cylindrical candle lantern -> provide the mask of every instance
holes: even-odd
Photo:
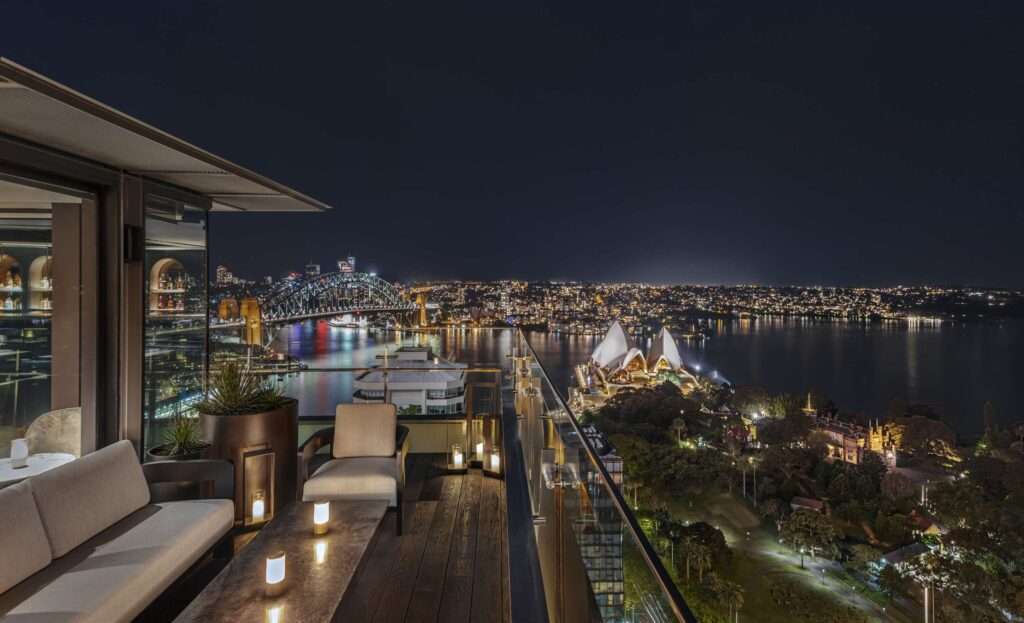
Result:
[[[500,471],[500,455],[497,450],[493,450],[490,456],[490,471],[497,473],[501,472]]]
[[[475,450],[475,456],[476,460],[480,461],[484,461],[484,452],[485,446],[483,441],[476,443]]]
[[[267,609],[266,612],[266,623],[283,623],[283,606],[278,605]]]
[[[18,469],[27,467],[28,449],[28,443],[26,439],[22,438],[17,438],[11,440],[11,450],[10,454],[12,467]]]
[[[464,467],[465,458],[463,454],[461,446],[457,445],[452,445],[452,464],[454,468],[460,469]]]
[[[283,587],[286,575],[286,556],[284,552],[280,551],[266,558],[266,569],[265,573],[266,591],[268,595],[275,595],[279,593]]]
[[[314,503],[314,516],[313,514],[314,530],[314,534],[325,534],[328,530],[328,523],[330,516],[330,503],[327,502]]]
[[[252,520],[253,523],[259,523],[264,521],[265,517],[265,498],[262,490],[259,490],[253,493],[251,512]]]

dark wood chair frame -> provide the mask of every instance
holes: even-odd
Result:
[[[323,448],[332,446],[336,428],[332,426],[318,430],[309,437],[299,448],[298,464],[299,481],[297,490],[299,499],[301,499],[304,485],[310,476],[310,467],[317,453]],[[399,424],[396,429],[396,451],[394,456],[397,462],[398,479],[396,496],[397,528],[397,534],[401,537],[403,530],[403,495],[406,479],[406,458],[408,454],[408,427]]]

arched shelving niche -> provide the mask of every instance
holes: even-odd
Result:
[[[0,312],[21,312],[23,308],[23,298],[24,286],[22,279],[20,262],[10,254],[0,252]]]
[[[52,307],[53,278],[52,269],[53,265],[52,256],[44,255],[34,259],[29,266],[29,308],[34,311],[50,311]]]
[[[183,264],[174,258],[161,258],[154,263],[149,274],[149,311],[157,313],[171,313],[184,311],[184,303],[187,281],[187,277]]]

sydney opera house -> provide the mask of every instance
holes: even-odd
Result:
[[[685,367],[674,338],[665,327],[649,343],[646,354],[616,320],[609,328],[605,336],[593,352],[588,363],[576,367],[577,381],[583,395],[590,396],[599,402],[626,387],[644,387],[668,381],[677,384],[684,394],[688,394],[698,387],[700,382],[697,376]]]

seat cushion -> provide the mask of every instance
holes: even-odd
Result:
[[[52,557],[59,558],[84,542],[150,502],[148,485],[132,444],[125,439],[71,462],[33,477],[31,487],[41,518],[52,548]]]
[[[135,617],[218,541],[233,526],[234,514],[233,502],[226,500],[194,500],[162,503],[144,507],[107,529],[0,597],[0,621],[46,621],[50,623],[110,623],[131,621]]]
[[[30,489],[30,483],[26,481],[0,490],[0,562],[0,595],[49,564],[52,559],[51,548]]]
[[[319,468],[305,484],[303,494],[303,501],[348,500],[386,500],[390,506],[397,506],[397,463],[395,457],[361,457],[357,458],[332,459]]]
[[[335,434],[332,445],[332,453],[335,458],[362,457],[389,457],[395,455],[396,447],[397,412],[394,404],[339,404],[336,409]]]

